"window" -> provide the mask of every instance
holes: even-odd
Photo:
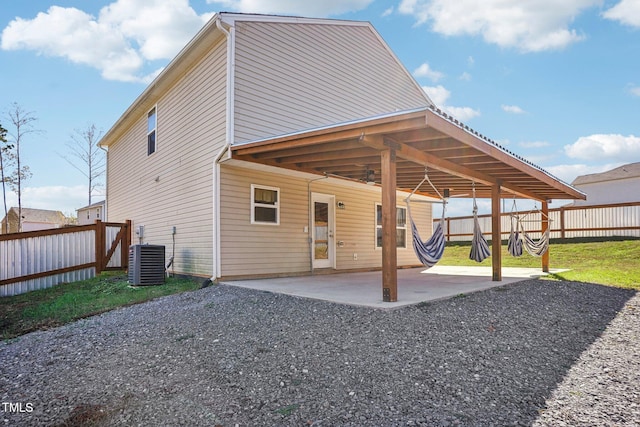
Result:
[[[396,246],[399,248],[407,248],[407,223],[406,208],[402,207],[397,207],[396,220]],[[376,204],[376,248],[382,248],[382,208],[381,204]]]
[[[252,184],[251,189],[252,194],[251,203],[251,223],[258,224],[266,224],[279,225],[279,188],[260,186]]]
[[[100,209],[96,209],[96,218],[99,219],[100,219]]]
[[[153,154],[156,150],[156,135],[157,121],[156,108],[154,107],[148,114],[148,124],[147,141],[148,155]]]

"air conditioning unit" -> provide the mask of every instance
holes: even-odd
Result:
[[[149,285],[156,285],[163,284],[165,280],[165,246],[160,245],[140,244],[129,246],[128,282],[132,285],[138,286]]]

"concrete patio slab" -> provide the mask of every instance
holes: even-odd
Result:
[[[345,304],[388,309],[451,297],[501,286],[545,275],[539,268],[502,268],[503,280],[499,282],[492,281],[492,267],[469,267],[435,266],[430,269],[418,268],[398,270],[398,302],[382,302],[382,276],[380,271],[327,274],[293,277],[228,281],[221,282],[222,284],[328,301]],[[552,270],[552,273],[561,272],[567,270]]]

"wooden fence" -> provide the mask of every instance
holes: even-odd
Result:
[[[102,222],[98,220],[94,224],[46,230],[0,235],[0,297],[14,295],[50,287],[60,283],[88,279],[105,270],[116,269],[126,269],[128,265],[128,249],[131,242],[131,222],[121,223]]]
[[[640,202],[585,206],[567,206],[549,209],[550,231],[550,238],[604,237],[621,236],[640,237]],[[469,216],[445,218],[445,234],[448,241],[471,241],[473,234],[473,217]],[[521,211],[514,214],[523,219],[523,227],[532,238],[539,238],[541,234],[542,215],[540,211]],[[515,220],[510,212],[503,212],[501,216],[501,230],[503,239],[507,239],[511,229],[512,221],[515,227]],[[484,235],[491,235],[491,214],[478,215],[480,227]]]

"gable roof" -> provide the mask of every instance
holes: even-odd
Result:
[[[21,213],[23,218],[23,222],[35,222],[42,223],[61,224],[65,223],[66,219],[65,215],[60,211],[26,208],[22,208]],[[12,207],[9,211],[17,217],[18,213],[18,207]]]
[[[86,206],[79,208],[76,209],[76,211],[93,208],[99,207],[103,207],[105,204],[105,200],[101,200],[103,201],[96,202]]]
[[[375,36],[387,53],[404,73],[409,81],[413,84],[423,98],[425,107],[435,105],[379,34],[370,22],[346,20],[325,19],[270,15],[231,13],[221,12],[214,15],[200,30],[193,38],[146,88],[99,141],[99,145],[107,147],[117,141],[128,129],[133,124],[147,113],[168,90],[184,76],[186,72],[196,65],[212,46],[228,37],[233,26],[240,22],[256,22],[276,24],[311,24],[338,27],[348,26],[353,27],[366,28]],[[233,43],[227,47],[231,51],[227,54],[234,59],[234,49],[235,37],[232,37]],[[233,66],[229,66],[230,74],[235,73]],[[227,116],[227,121],[233,120],[233,114]],[[233,89],[228,94],[228,98],[233,98]]]
[[[591,183],[602,182],[640,177],[640,162],[637,162],[624,165],[614,169],[600,173],[578,176],[572,183],[572,185],[590,184]]]

